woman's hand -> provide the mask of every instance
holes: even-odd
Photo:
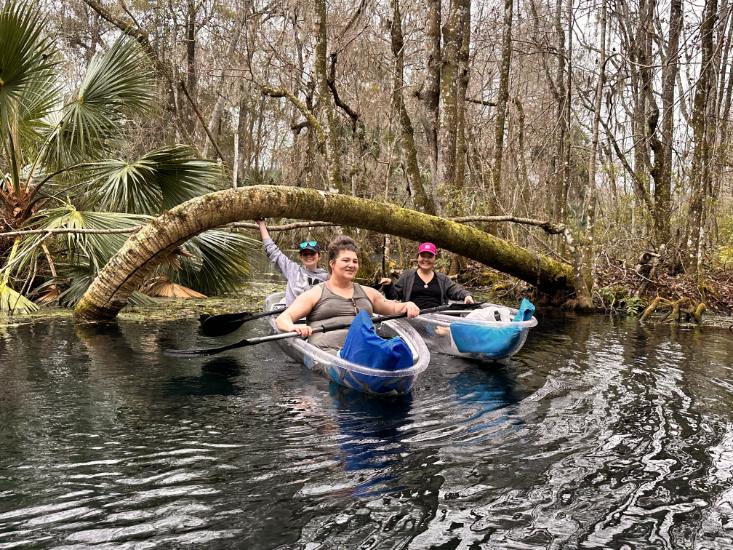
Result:
[[[312,335],[313,331],[312,327],[308,325],[294,325],[293,329],[289,332],[295,332],[299,334],[303,338],[307,338]]]
[[[464,299],[464,304],[473,304],[475,303],[473,298],[469,295]]]
[[[378,284],[380,286],[388,286],[392,284],[392,280],[391,278],[383,277],[385,278],[381,278]]]
[[[420,310],[417,305],[412,302],[407,302],[403,304],[403,313],[406,313],[408,318],[414,318],[420,314]]]

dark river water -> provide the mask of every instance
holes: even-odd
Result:
[[[409,398],[393,400],[371,398],[336,387],[289,360],[273,342],[214,357],[183,359],[163,355],[163,349],[220,344],[199,336],[193,320],[154,324],[124,322],[104,327],[79,327],[66,319],[0,329],[0,548],[300,548],[305,550],[348,548],[733,548],[733,333],[639,326],[637,321],[599,317],[541,318],[520,354],[506,364],[479,364],[437,355]],[[266,323],[260,319],[227,340],[265,334]]]

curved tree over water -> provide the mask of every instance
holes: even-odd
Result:
[[[114,318],[127,301],[131,293],[136,290],[161,259],[187,240],[203,231],[241,220],[263,217],[286,217],[326,221],[388,233],[418,241],[430,239],[440,247],[478,261],[528,282],[547,292],[572,288],[572,270],[569,266],[511,244],[477,229],[411,210],[341,194],[327,194],[310,189],[280,186],[254,186],[213,193],[190,200],[164,213],[131,237],[101,271],[74,310],[78,319],[101,320]]]

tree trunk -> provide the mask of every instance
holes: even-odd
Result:
[[[455,179],[458,190],[462,191],[466,184],[465,178],[467,158],[466,100],[470,74],[470,51],[471,29],[471,12],[469,3],[468,9],[464,10],[460,36],[460,46],[458,62],[457,105],[457,133]]]
[[[567,182],[565,178],[565,167],[566,151],[569,129],[569,122],[566,116],[567,112],[565,105],[567,98],[567,92],[565,82],[565,69],[567,57],[565,35],[562,19],[563,11],[563,0],[556,0],[555,13],[555,20],[557,63],[555,86],[556,112],[558,131],[556,142],[556,153],[551,162],[554,174],[554,199],[551,217],[561,223],[565,222],[566,206],[564,200]]]
[[[187,67],[186,84],[189,96],[196,102],[198,93],[197,86],[198,81],[196,67],[196,17],[197,9],[193,0],[188,0],[187,5],[186,24],[185,28],[186,42],[186,63]],[[187,129],[190,135],[194,137],[197,124],[197,118],[193,109],[193,104],[187,108]]]
[[[437,199],[437,191],[440,177],[438,165],[438,157],[440,117],[439,107],[440,103],[440,80],[442,59],[441,50],[441,0],[426,0],[428,7],[426,29],[427,51],[427,75],[425,81],[425,90],[422,97],[426,114],[426,119],[423,125],[428,146],[431,177],[430,188],[430,194],[438,212],[440,212],[440,205]]]
[[[327,123],[326,162],[329,168],[329,185],[340,192],[345,191],[341,177],[340,160],[338,145],[338,136],[332,96],[328,86],[327,65],[327,12],[325,0],[316,0],[315,5],[316,27],[316,50],[315,67],[319,98]]]
[[[457,93],[458,61],[460,46],[459,39],[459,29],[463,18],[464,0],[453,0],[446,22],[442,29],[443,47],[440,80],[440,104],[439,155],[438,162],[440,182],[440,186],[443,190],[442,196],[455,197],[455,166],[457,135]]]
[[[225,94],[223,93],[226,88],[224,74],[224,68],[216,70],[219,81],[219,93],[207,125],[208,129],[208,133],[218,139],[222,117],[227,99]],[[231,59],[235,53],[243,27],[245,23],[246,17],[242,17],[242,22],[236,22],[235,31],[222,61],[222,64]],[[209,151],[209,140],[205,140],[202,156],[208,159]],[[233,171],[237,170],[233,167]]]
[[[435,214],[435,205],[431,198],[426,194],[420,173],[412,123],[406,108],[402,91],[404,84],[404,47],[399,0],[392,0],[393,16],[391,28],[391,42],[392,50],[395,60],[393,86],[393,100],[394,108],[399,117],[401,132],[401,148],[404,156],[408,183],[414,194],[414,200],[418,209],[431,214]]]
[[[679,40],[682,23],[682,0],[672,0],[670,6],[670,16],[669,33],[666,57],[662,70],[662,127],[663,163],[662,172],[656,180],[654,196],[655,212],[654,218],[655,224],[655,240],[658,245],[669,243],[671,236],[670,224],[671,212],[672,166],[675,102],[675,86],[679,64]]]
[[[492,214],[499,214],[502,168],[502,163],[504,148],[504,138],[509,96],[509,80],[511,64],[512,46],[512,36],[513,0],[504,0],[504,18],[499,90],[497,100],[495,125],[494,130],[494,154],[491,183],[492,187]]]
[[[594,280],[593,274],[596,189],[597,185],[596,176],[600,125],[603,92],[605,81],[606,47],[606,0],[602,0],[599,18],[600,35],[599,40],[599,73],[596,85],[593,108],[593,119],[591,135],[591,147],[588,164],[588,180],[582,194],[581,209],[581,220],[579,226],[579,237],[576,244],[577,252],[575,256],[575,284],[579,310],[592,310],[592,295]]]
[[[553,292],[572,288],[572,270],[569,266],[519,247],[474,228],[429,215],[391,205],[335,193],[327,194],[311,189],[280,186],[252,186],[216,192],[187,201],[166,212],[132,236],[104,267],[75,308],[75,316],[80,319],[91,320],[113,319],[126,303],[131,293],[139,287],[161,259],[192,237],[206,230],[241,220],[271,217],[293,217],[329,221],[342,225],[389,233],[416,241],[429,239],[440,247],[491,266],[537,286],[542,291]]]
[[[717,13],[717,0],[707,0],[705,6],[700,32],[701,36],[701,70],[695,89],[692,118],[692,125],[694,140],[694,147],[691,171],[691,194],[686,239],[688,267],[694,272],[698,272],[703,257],[704,201],[710,186],[710,154],[712,149],[710,141],[711,130],[708,126],[708,104],[712,99],[714,71],[713,61],[714,49],[714,32]]]

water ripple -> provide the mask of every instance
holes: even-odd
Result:
[[[24,358],[0,369],[0,422],[8,428],[0,433],[0,547],[89,548],[169,548],[186,547],[261,548],[620,548],[730,548],[733,544],[733,384],[733,343],[716,335],[648,329],[630,321],[582,318],[541,322],[519,356],[502,364],[478,364],[437,355],[408,399],[374,399],[334,386],[284,358],[276,346],[256,346],[243,353],[208,361],[181,361],[163,357],[158,350],[180,340],[194,346],[194,327],[125,325],[88,334],[64,323],[13,327],[19,337],[2,336],[11,356]]]

